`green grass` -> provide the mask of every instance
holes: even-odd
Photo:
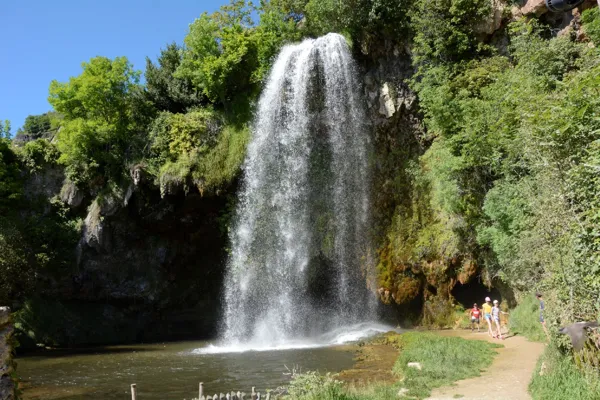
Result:
[[[482,370],[490,365],[495,354],[494,348],[501,347],[501,345],[475,340],[468,340],[456,337],[445,337],[429,333],[408,332],[403,335],[403,343],[399,357],[394,367],[394,372],[403,377],[402,386],[409,390],[408,395],[420,398],[424,398],[430,395],[432,389],[442,386],[449,385],[458,380],[479,375]],[[407,367],[408,362],[420,362],[422,370]]]
[[[398,383],[391,385],[379,385],[355,388],[347,388],[332,375],[319,375],[313,372],[295,375],[289,389],[288,399],[293,400],[379,400],[397,398],[399,390],[406,389],[405,395],[413,398],[422,399],[428,397],[433,389],[442,386],[451,384],[458,380],[479,375],[482,370],[490,365],[495,354],[494,348],[502,347],[501,345],[475,340],[468,340],[456,337],[445,337],[430,333],[416,332],[408,332],[389,340],[389,343],[400,348],[400,354],[393,369],[394,373],[398,376]],[[421,364],[422,370],[407,367],[408,362],[417,362]]]
[[[510,312],[509,324],[511,332],[524,336],[529,340],[541,342],[547,340],[539,319],[540,312],[539,309],[539,301],[532,295],[525,297],[517,307]]]
[[[539,360],[531,381],[529,387],[533,400],[595,400],[600,399],[600,378],[597,371],[582,372],[576,366],[571,355],[565,356],[554,346],[549,346]],[[543,375],[539,374],[543,368]]]

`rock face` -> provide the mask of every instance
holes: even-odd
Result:
[[[13,331],[13,327],[10,318],[10,309],[7,307],[0,307],[0,400],[15,400],[15,385],[12,379],[13,368],[12,355],[11,338]]]
[[[214,336],[221,307],[221,290],[227,245],[226,222],[231,212],[230,192],[224,190],[222,196],[202,196],[198,193],[161,196],[160,191],[150,180],[145,180],[142,169],[132,170],[132,183],[117,194],[100,196],[78,188],[68,182],[63,183],[65,175],[58,171],[37,177],[27,184],[32,197],[59,198],[69,207],[71,219],[81,221],[81,236],[78,244],[73,243],[73,264],[59,277],[48,277],[49,284],[41,299],[32,299],[18,321],[31,328],[26,333],[18,331],[21,347],[33,347],[39,343],[55,346],[119,343],[157,340],[203,338]],[[50,319],[38,317],[50,314]]]

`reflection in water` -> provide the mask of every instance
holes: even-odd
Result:
[[[208,345],[200,342],[182,342],[153,345],[118,346],[76,353],[52,352],[39,356],[29,356],[18,359],[18,373],[21,379],[25,399],[65,400],[86,399],[129,399],[129,384],[137,383],[139,399],[190,399],[196,394],[198,382],[203,381],[210,394],[234,390],[250,391],[251,385],[264,392],[267,387],[273,389],[288,382],[287,369],[297,366],[304,370],[313,370],[337,372],[352,365],[353,353],[337,348],[321,348],[218,354],[197,354],[192,351]]]

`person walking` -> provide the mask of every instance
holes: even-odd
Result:
[[[474,326],[477,325],[477,330],[479,333],[480,329],[480,316],[481,312],[478,307],[477,303],[475,303],[470,311],[471,325],[471,329],[472,333],[474,330]]]
[[[488,333],[491,337],[495,338],[492,327],[492,319],[491,315],[492,311],[491,299],[489,297],[485,297],[485,302],[482,307],[484,316],[484,318],[488,326]]]
[[[500,310],[498,300],[494,300],[493,302],[493,306],[491,312],[492,320],[497,329],[497,336],[493,336],[498,338],[499,339],[503,340],[502,333],[501,334],[500,316],[501,312],[503,314],[505,313]]]
[[[550,341],[550,337],[547,329],[545,320],[544,315],[545,307],[545,303],[540,292],[536,292],[536,298],[537,298],[539,302],[540,310],[539,320],[542,326],[548,341]]]

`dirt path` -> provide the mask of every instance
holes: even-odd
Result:
[[[520,400],[531,399],[527,389],[538,359],[544,348],[544,344],[528,341],[522,336],[512,336],[503,341],[493,340],[498,343],[502,343],[505,347],[498,349],[498,353],[491,366],[478,377],[458,381],[455,386],[439,388],[434,390],[429,400],[463,399],[474,400]],[[439,334],[446,335],[459,336],[466,339],[491,340],[485,333],[472,333],[468,331],[443,331]]]

